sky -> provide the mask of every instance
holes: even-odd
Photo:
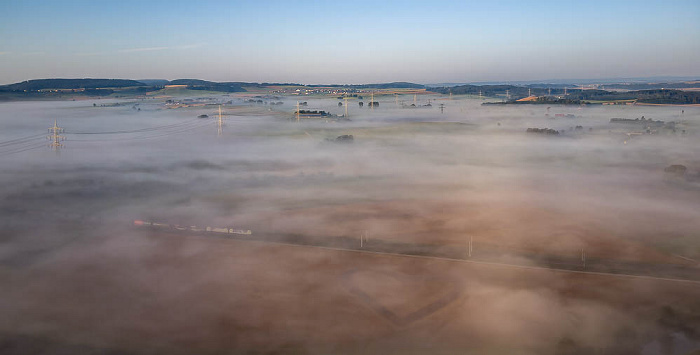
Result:
[[[427,83],[667,76],[700,76],[700,0],[650,1],[356,1],[110,1],[64,1],[0,0],[0,84],[43,78],[91,78],[163,79],[194,78],[217,81],[292,82],[308,84],[333,83],[372,83],[398,81]]]

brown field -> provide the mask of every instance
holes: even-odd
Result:
[[[2,299],[15,305],[0,321],[0,333],[6,335],[0,346],[14,351],[28,344],[47,344],[70,353],[77,349],[128,353],[213,354],[225,353],[284,354],[384,354],[388,353],[475,354],[554,354],[570,348],[595,349],[605,354],[637,354],[641,346],[682,324],[687,327],[700,326],[700,288],[698,284],[564,273],[416,258],[387,256],[165,234],[95,240],[73,254],[63,255],[32,269],[7,271],[0,275],[5,286]]]

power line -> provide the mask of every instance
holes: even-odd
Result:
[[[180,126],[187,125],[195,122],[199,122],[199,119],[193,119],[195,120],[190,120],[173,124],[145,128],[133,130],[106,131],[90,132],[67,132],[67,134],[86,135],[112,134],[118,134],[139,133],[144,132],[155,131],[163,129],[176,128]]]
[[[44,134],[38,134],[36,135],[35,135],[19,138],[14,139],[2,142],[0,142],[0,147],[11,146],[11,145],[22,144],[32,141],[37,140],[37,138],[44,136]]]
[[[11,150],[0,152],[0,156],[4,156],[18,153],[26,151],[33,150],[45,147],[44,143],[43,143],[36,145],[27,147],[17,148],[13,150]]]
[[[45,146],[45,142],[40,138],[46,135],[43,134],[39,134],[35,135],[29,136],[8,140],[0,143],[0,148],[5,149],[0,152],[0,156],[8,155],[18,153],[24,151],[40,148]]]
[[[9,146],[2,147],[4,151],[10,151],[14,150],[21,149],[31,146],[34,146],[38,144],[43,146],[44,145],[45,145],[43,140],[35,139],[34,140],[16,144]]]
[[[152,139],[188,132],[197,129],[210,125],[213,122],[196,119],[178,123],[132,130],[105,131],[87,132],[66,132],[64,128],[58,126],[55,120],[54,125],[48,129],[50,135],[45,137],[50,140],[49,147],[58,152],[58,150],[64,146],[61,142],[67,138],[60,134],[86,135],[116,135],[145,133],[145,135],[130,137],[125,137],[106,139],[71,139],[71,142],[91,143],[95,142],[114,141],[134,141]],[[45,134],[38,134],[11,139],[0,142],[0,147],[6,150],[0,150],[0,156],[5,156],[45,147],[45,143],[40,143],[40,138]]]
[[[126,141],[143,140],[157,138],[186,132],[208,126],[213,122],[208,121],[200,125],[197,123],[179,126],[174,128],[174,129],[162,132],[154,132],[150,135],[142,136],[120,138],[104,139],[86,139],[88,140],[80,139],[73,140],[71,141],[84,142],[93,142],[116,141]]]

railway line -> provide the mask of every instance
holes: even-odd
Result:
[[[587,258],[585,264],[572,257],[519,252],[513,253],[493,247],[482,247],[473,249],[470,256],[466,247],[453,245],[443,245],[412,243],[375,238],[360,242],[360,238],[347,236],[311,236],[292,233],[266,232],[254,232],[247,230],[239,230],[207,227],[203,228],[192,226],[186,227],[149,222],[135,221],[134,226],[138,228],[144,228],[169,234],[192,235],[266,243],[270,243],[301,247],[310,247],[340,251],[365,253],[379,255],[411,257],[443,260],[530,269],[536,269],[574,273],[660,280],[700,284],[700,267],[692,266],[597,258]]]

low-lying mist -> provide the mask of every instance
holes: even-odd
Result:
[[[419,108],[404,108],[392,96],[377,96],[381,106],[372,109],[349,100],[347,119],[295,118],[296,97],[281,97],[282,105],[250,105],[243,96],[217,97],[223,103],[223,134],[217,135],[218,105],[168,108],[164,99],[1,103],[0,108],[0,207],[0,352],[9,354],[118,353],[385,354],[389,353],[444,354],[684,354],[700,349],[700,283],[538,269],[540,258],[606,260],[648,268],[667,265],[700,270],[700,107],[620,106],[481,105],[483,100],[439,97],[419,98]],[[255,238],[267,234],[291,234],[318,238],[343,237],[401,243],[466,248],[471,239],[474,250],[498,250],[503,259],[477,263],[263,243]],[[174,225],[251,229],[250,242],[132,226],[136,219]],[[344,115],[336,98],[305,98],[306,108]],[[55,120],[66,138],[58,154],[46,146],[45,134]],[[674,122],[676,126],[610,122],[610,118],[642,118]],[[528,128],[550,128],[559,134],[526,132]],[[353,135],[352,143],[331,141],[342,135]],[[683,172],[666,169],[673,165],[684,165]]]

